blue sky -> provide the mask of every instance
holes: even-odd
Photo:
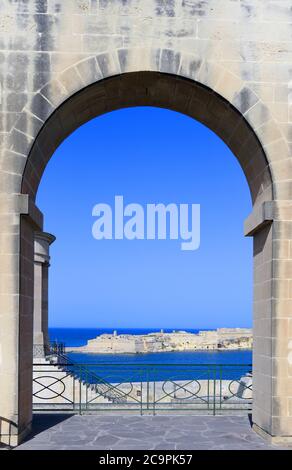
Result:
[[[243,222],[251,210],[250,193],[243,173],[235,157],[224,143],[213,132],[191,118],[169,110],[142,107],[115,111],[99,117],[80,127],[60,145],[47,166],[38,192],[37,203],[45,215],[45,230],[54,234],[57,238],[51,249],[49,322],[51,327],[166,328],[202,328],[251,326],[252,310],[252,240],[243,236]],[[201,205],[201,244],[197,251],[181,251],[179,240],[95,240],[92,235],[92,226],[95,219],[92,215],[93,206],[101,202],[113,205],[115,195],[123,195],[126,204],[134,202],[144,205],[148,203],[196,203]]]

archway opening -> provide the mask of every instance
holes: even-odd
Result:
[[[44,170],[54,151],[67,136],[78,127],[97,115],[123,108],[142,106],[153,106],[176,111],[194,118],[212,129],[229,147],[237,158],[245,174],[249,186],[253,207],[259,207],[261,203],[272,199],[272,187],[270,173],[263,150],[256,136],[244,118],[229,104],[221,97],[212,91],[198,84],[172,76],[160,74],[141,72],[114,77],[103,81],[89,87],[76,94],[56,110],[43,127],[36,140],[28,159],[24,174],[22,185],[22,191],[35,199],[36,192]],[[255,234],[255,261],[260,265],[262,261],[260,255],[266,250],[270,249],[269,237],[270,237],[269,227],[266,227],[264,236]],[[143,399],[143,391],[135,390],[139,404]],[[24,230],[28,229],[24,220],[23,226]],[[31,273],[33,278],[33,263],[31,263]],[[255,288],[260,289],[260,281]]]
[[[141,107],[125,109],[106,114],[89,122],[77,130],[58,148],[45,171],[37,196],[37,205],[45,215],[44,230],[53,233],[58,238],[50,250],[54,260],[50,270],[52,279],[50,285],[51,296],[50,307],[51,326],[60,327],[93,328],[97,326],[110,329],[131,328],[181,329],[185,328],[252,327],[252,247],[250,238],[244,238],[242,222],[251,212],[252,207],[247,184],[237,161],[226,145],[208,128],[185,115],[160,108]],[[157,230],[155,240],[147,238],[147,204],[200,204],[200,245],[191,250],[183,250],[179,232],[177,239],[171,240],[169,234],[170,213],[164,239],[159,240]],[[122,194],[124,208],[131,203],[140,204],[145,212],[143,222],[143,239],[138,231],[133,241],[124,234],[122,240],[115,238],[115,198]],[[93,208],[98,202],[111,205],[113,227],[110,240],[105,233],[103,240],[96,240],[92,232],[94,223],[99,217],[93,215]],[[198,220],[191,220],[189,207],[189,230]],[[124,215],[124,223],[131,217]]]

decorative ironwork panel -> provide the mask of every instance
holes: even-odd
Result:
[[[33,401],[35,409],[70,409],[80,413],[109,410],[114,411],[122,410],[153,414],[165,411],[186,411],[194,413],[200,413],[217,414],[231,412],[250,412],[252,404],[252,380],[251,365],[211,365],[189,364],[138,364],[111,363],[81,364],[70,362],[66,356],[59,354],[59,363],[54,363],[34,365],[33,390]]]

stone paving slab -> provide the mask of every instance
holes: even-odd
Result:
[[[258,450],[279,449],[279,447],[269,445],[251,429],[249,418],[245,416],[210,416],[162,415],[158,416],[108,415],[93,415],[35,414],[33,422],[33,433],[25,442],[16,448],[16,450],[117,450],[198,450],[202,449],[213,450]]]

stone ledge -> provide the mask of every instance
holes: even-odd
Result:
[[[273,209],[274,201],[268,201],[263,203],[259,206],[254,208],[253,212],[250,214],[244,222],[244,236],[253,236],[257,232],[261,230],[265,225],[273,223]]]
[[[266,201],[259,205],[254,208],[252,212],[247,218],[244,223],[244,236],[253,236],[257,232],[263,227],[268,224],[274,222],[292,222],[292,202],[289,200],[276,200],[274,201]]]
[[[0,214],[17,214],[25,216],[29,219],[32,224],[36,226],[36,229],[42,230],[43,224],[43,215],[42,213],[35,204],[31,197],[27,194],[0,194]]]

